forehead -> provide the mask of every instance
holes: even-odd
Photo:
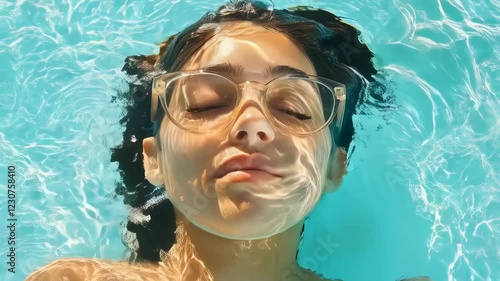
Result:
[[[242,67],[241,75],[253,80],[263,80],[268,77],[263,74],[267,68],[279,65],[292,67],[302,71],[310,75],[316,75],[314,67],[307,55],[293,42],[285,35],[277,31],[267,29],[249,22],[229,22],[221,25],[217,34],[203,45],[198,52],[193,55],[184,66],[182,70],[195,70],[214,65],[228,63]]]

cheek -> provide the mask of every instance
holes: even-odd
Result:
[[[190,133],[179,128],[170,122],[165,122],[161,129],[162,129],[162,154],[164,161],[163,167],[167,175],[169,174],[183,180],[191,180],[200,176],[204,170],[208,168],[216,148],[215,146],[216,142],[204,136]]]
[[[321,165],[324,166],[325,172],[328,164],[329,158],[332,152],[332,141],[331,137],[330,132],[327,128],[319,136],[319,138],[316,150],[317,157],[321,159]]]
[[[301,165],[305,168],[303,169],[308,172],[315,180],[318,185],[322,186],[326,178],[326,172],[329,158],[331,151],[331,140],[328,129],[323,132],[321,132],[315,136],[310,138],[298,139],[297,144],[302,152],[300,158]]]

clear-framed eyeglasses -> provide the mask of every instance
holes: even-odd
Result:
[[[264,84],[256,81],[249,81],[238,83],[217,73],[201,70],[195,71],[183,71],[164,74],[154,78],[152,86],[151,119],[154,123],[159,116],[159,103],[170,120],[178,127],[193,133],[202,134],[224,129],[234,123],[237,118],[240,107],[245,99],[253,99],[260,103],[260,110],[275,129],[287,134],[298,136],[307,136],[323,129],[333,122],[334,127],[339,130],[342,126],[346,99],[346,86],[331,79],[316,76],[293,74],[278,77]]]

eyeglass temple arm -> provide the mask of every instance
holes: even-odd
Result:
[[[334,91],[336,97],[339,101],[338,109],[336,119],[336,126],[339,127],[339,131],[341,129],[340,127],[343,123],[344,114],[345,108],[346,96],[346,92],[344,87],[336,87],[335,86]]]
[[[161,78],[155,78],[153,81],[152,87],[151,104],[151,112],[150,116],[151,122],[155,123],[158,113],[158,109],[160,102],[160,95],[164,94],[167,85],[166,81],[179,74],[174,72],[175,73],[171,73],[167,74],[161,76]]]

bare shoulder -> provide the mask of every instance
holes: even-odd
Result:
[[[418,276],[420,277],[416,277],[401,279],[396,281],[431,281],[433,280],[426,276]],[[316,281],[344,281],[340,279],[326,279],[320,276],[315,275],[317,276],[316,277],[309,280]]]
[[[288,277],[283,280],[296,281],[344,281],[341,279],[328,279],[319,275],[312,271],[307,269],[301,268],[299,268],[295,270],[294,271],[295,274],[287,276]],[[395,281],[432,281],[432,279],[426,276],[420,276],[416,277],[408,278],[397,280]]]
[[[328,279],[308,269],[307,269],[300,267],[296,267],[296,268],[288,272],[287,273],[283,278],[284,281],[342,281],[344,280],[338,279]]]
[[[85,280],[85,274],[88,269],[92,268],[93,260],[76,258],[70,259],[62,259],[56,260],[40,268],[28,275],[28,277],[24,280],[29,281],[35,281],[54,280],[54,281],[67,279],[73,281],[81,280]]]
[[[431,281],[433,280],[428,277],[424,277],[420,276],[420,277],[407,278],[398,280],[396,281]],[[344,280],[338,279],[326,279],[320,276],[316,275],[310,279],[306,279],[309,281],[342,281]]]
[[[151,264],[142,264],[138,265],[120,261],[101,260],[80,258],[69,258],[67,259],[60,259],[52,262],[40,268],[33,272],[27,277],[26,281],[79,281],[90,280],[115,281],[136,280],[161,280],[168,281],[159,274],[158,267]]]

